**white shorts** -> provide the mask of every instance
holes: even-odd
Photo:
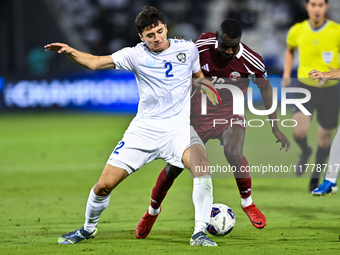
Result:
[[[114,149],[107,162],[109,164],[124,169],[130,174],[155,159],[162,159],[174,166],[181,168],[185,168],[182,161],[184,151],[191,145],[200,144],[204,147],[203,143],[192,126],[185,126],[169,132],[164,132],[154,131],[136,126],[132,124],[125,132],[123,138]]]

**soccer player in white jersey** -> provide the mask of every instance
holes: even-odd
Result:
[[[207,156],[202,142],[195,131],[190,126],[190,99],[191,77],[198,78],[205,78],[200,68],[198,51],[194,43],[189,41],[167,39],[167,27],[162,13],[154,7],[146,6],[136,18],[135,24],[139,35],[142,42],[131,48],[125,48],[111,55],[105,56],[96,56],[79,51],[63,43],[53,43],[45,46],[46,51],[54,51],[65,54],[75,63],[91,70],[104,69],[121,69],[133,71],[136,77],[140,95],[139,105],[137,114],[130,124],[123,137],[111,154],[98,181],[89,193],[85,216],[85,223],[81,228],[63,235],[57,241],[61,244],[73,244],[96,236],[99,217],[109,203],[111,192],[126,177],[154,159],[161,158],[175,166],[189,169],[193,176],[193,201],[195,208],[195,229],[190,241],[190,245],[205,246],[217,246],[217,244],[208,238],[205,233],[206,227],[209,222],[212,203],[212,183],[210,173],[194,172],[195,166],[208,166]]]
[[[340,125],[336,134],[332,142],[329,159],[328,163],[326,167],[327,171],[324,181],[316,188],[311,192],[315,196],[319,196],[327,194],[335,194],[338,189],[336,181],[339,173],[340,163],[340,158],[339,160],[340,152]],[[318,87],[322,86],[326,80],[331,79],[340,79],[340,69],[327,72],[321,72],[315,69],[309,72],[309,78],[315,79],[319,79]],[[322,166],[322,171],[324,170],[324,166]]]

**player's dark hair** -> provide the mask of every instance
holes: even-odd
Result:
[[[305,0],[305,3],[308,3],[309,1],[310,0]],[[326,0],[325,1],[328,5],[328,0]]]
[[[159,10],[154,7],[150,6],[144,6],[143,10],[138,14],[135,20],[135,25],[138,32],[139,34],[140,32],[141,35],[145,28],[150,27],[157,26],[159,22],[159,21],[163,24],[165,24],[165,20],[163,15]]]
[[[226,34],[230,39],[234,39],[242,35],[242,29],[240,24],[237,20],[233,19],[225,19],[221,24],[219,28],[219,31],[223,33],[221,34]]]

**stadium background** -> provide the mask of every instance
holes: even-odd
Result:
[[[57,237],[66,232],[78,228],[83,220],[84,208],[88,191],[100,175],[103,165],[113,148],[121,138],[137,107],[138,92],[132,73],[116,71],[91,72],[74,64],[63,55],[44,52],[43,46],[48,43],[58,41],[67,43],[76,48],[95,54],[109,54],[122,47],[135,45],[139,41],[134,25],[135,15],[147,4],[155,6],[164,12],[169,28],[169,37],[180,36],[195,40],[202,32],[215,30],[224,18],[231,17],[240,20],[244,30],[242,41],[261,54],[266,64],[272,85],[279,86],[282,71],[286,32],[291,25],[306,18],[302,0],[233,0],[196,1],[92,0],[2,0],[0,4],[0,221],[0,254],[81,254],[88,251],[94,254],[158,254],[162,253],[203,254],[208,252],[188,246],[188,237],[192,234],[193,210],[191,199],[192,181],[187,170],[178,178],[163,204],[163,210],[150,236],[144,240],[135,240],[134,228],[148,205],[151,189],[164,162],[160,160],[147,165],[144,169],[130,176],[128,181],[118,186],[108,208],[101,217],[98,238],[73,247],[61,247],[56,244]],[[254,201],[267,217],[268,225],[262,232],[254,229],[240,207],[239,195],[233,178],[214,178],[214,201],[228,204],[236,213],[236,227],[226,239],[218,239],[220,252],[235,254],[335,254],[339,247],[339,205],[337,196],[315,199],[307,192],[309,175],[305,174],[300,178],[254,178],[252,189]],[[247,128],[244,152],[251,165],[269,164],[273,165],[294,164],[298,157],[298,150],[292,141],[292,146],[288,153],[280,152],[268,124],[263,128]],[[226,163],[217,141],[211,141],[207,145],[209,161]],[[340,1],[330,0],[329,18],[340,23]],[[310,141],[316,151],[316,126],[314,122],[310,131]],[[281,130],[292,140],[292,130],[288,128]],[[248,118],[260,118],[247,113]],[[309,164],[314,162],[315,158],[311,157]],[[291,118],[290,112],[285,118]]]
[[[239,20],[244,30],[242,40],[262,55],[272,81],[272,86],[279,87],[282,72],[286,33],[291,25],[306,18],[306,13],[303,6],[304,1],[244,0],[240,1],[232,0],[228,1],[222,0],[205,1],[201,0],[191,1],[176,0],[172,1],[134,0],[33,0],[29,1],[17,0],[5,0],[0,3],[1,22],[0,29],[0,111],[16,108],[75,108],[135,113],[137,107],[138,91],[132,73],[110,71],[94,73],[74,64],[62,55],[45,53],[43,47],[47,43],[56,41],[65,42],[78,49],[100,55],[109,54],[126,46],[133,46],[140,41],[133,24],[135,17],[144,5],[153,5],[162,10],[168,23],[169,37],[182,36],[195,41],[202,32],[215,31],[221,21],[228,17]],[[330,1],[329,18],[339,22],[340,1]],[[297,59],[295,57],[293,76],[296,71]],[[256,94],[254,100],[261,101],[260,95]]]

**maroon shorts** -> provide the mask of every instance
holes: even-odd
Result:
[[[247,125],[247,123],[246,119],[244,116],[236,115],[229,115],[228,117],[224,118],[220,118],[204,115],[202,115],[196,118],[191,116],[191,124],[194,128],[203,142],[205,143],[209,140],[212,139],[217,139],[220,134],[229,127],[231,126],[235,126],[235,125],[239,126],[243,129],[244,133]]]

